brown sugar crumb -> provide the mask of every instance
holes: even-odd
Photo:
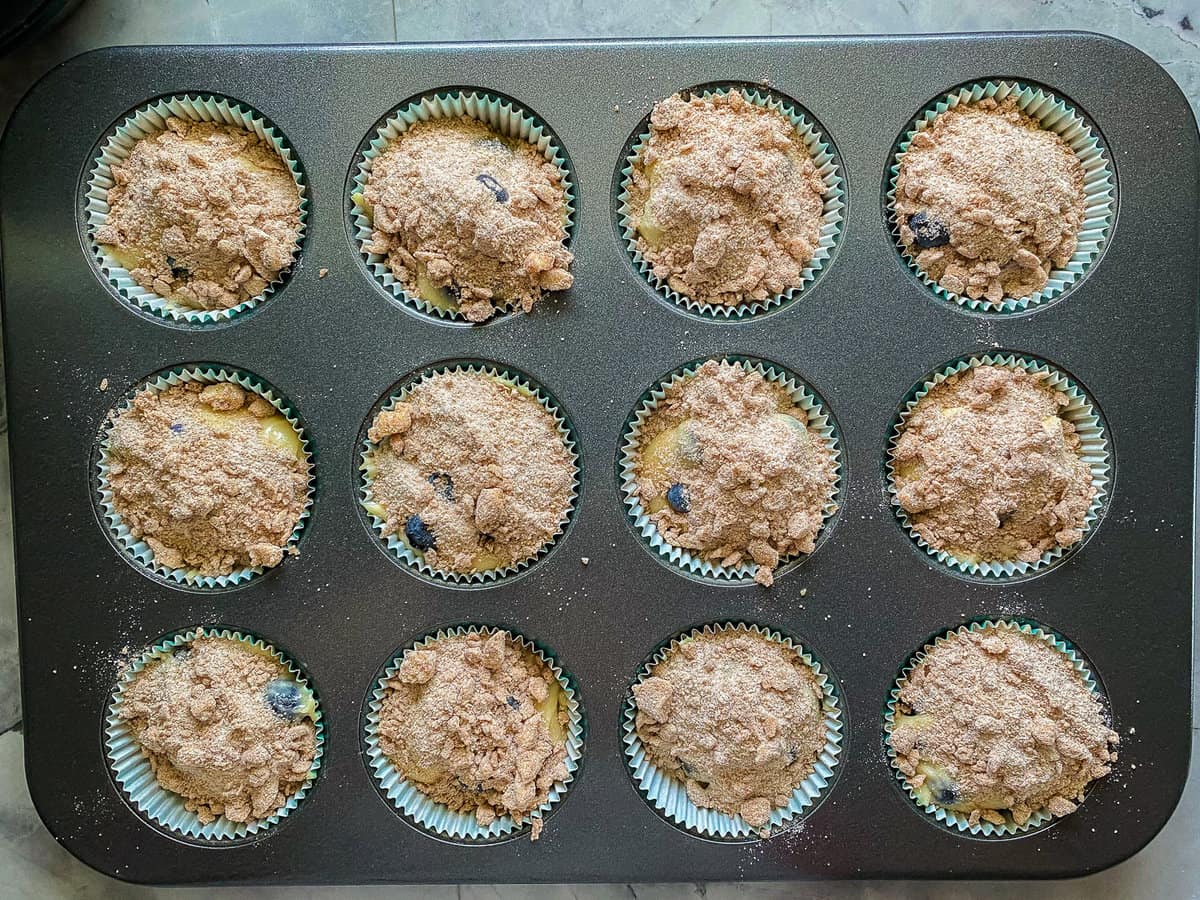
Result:
[[[186,807],[206,824],[223,815],[235,824],[269,818],[305,783],[316,754],[316,730],[312,717],[315,702],[306,688],[292,681],[286,668],[270,656],[231,639],[198,637],[186,648],[148,665],[125,686],[119,713],[149,761],[159,786],[186,799]],[[267,701],[268,686],[275,682],[284,700],[280,710],[295,713],[285,717],[274,711]]]
[[[144,289],[189,308],[212,310],[227,309],[260,295],[292,262],[300,227],[300,192],[292,174],[270,144],[249,131],[231,126],[197,122],[171,117],[163,130],[137,141],[126,160],[112,166],[113,187],[108,190],[108,220],[94,233],[97,244],[104,245]]]
[[[399,533],[434,570],[466,574],[504,568],[532,558],[558,533],[569,512],[577,469],[551,414],[535,398],[485,373],[440,373],[421,381],[396,408],[378,413],[367,434],[377,445],[370,454],[374,470],[370,483],[372,501],[379,506],[385,535]]]
[[[653,268],[654,276],[680,294],[699,302],[730,306],[769,298],[801,284],[803,270],[812,259],[819,242],[826,186],[795,126],[781,113],[755,105],[736,91],[704,97],[673,96],[656,104],[650,118],[650,136],[634,165],[629,190],[631,216],[636,228],[638,249]]]
[[[372,218],[373,232],[368,251],[386,256],[389,269],[406,290],[439,307],[458,310],[470,322],[484,321],[503,308],[518,306],[528,313],[545,291],[563,291],[574,283],[569,270],[573,257],[563,244],[566,233],[566,193],[560,169],[526,141],[504,138],[477,120],[465,117],[416,123],[393,141],[375,160],[367,180],[362,205]]]
[[[1018,109],[1014,96],[998,102],[991,99],[960,105],[941,114],[924,130],[917,133],[899,163],[895,207],[901,240],[922,271],[947,291],[998,306],[1006,297],[1024,298],[1044,288],[1052,270],[1069,264],[1086,211],[1082,164],[1061,138]]]
[[[981,820],[1003,826],[1009,819],[1022,826],[1036,810],[1046,809],[1057,817],[1071,813],[1082,799],[1089,783],[1109,773],[1119,736],[1107,726],[1102,705],[1064,654],[1040,638],[1012,628],[993,625],[979,631],[957,631],[933,647],[910,673],[900,691],[895,726],[889,740],[896,753],[896,764],[924,804],[937,804],[970,816],[972,825]]]
[[[1080,456],[1080,442],[1073,424],[1060,415],[1067,396],[1044,382],[1045,374],[1022,369],[979,364],[947,379],[920,400],[907,419],[893,453],[897,499],[916,533],[930,546],[967,561],[1037,561],[1046,551],[1081,541],[1086,514],[1096,493],[1090,469]]]
[[[667,542],[720,566],[733,567],[748,561],[756,564],[755,580],[768,587],[773,583],[773,571],[786,557],[813,551],[837,477],[833,455],[819,436],[807,428],[807,412],[795,406],[790,392],[733,362],[709,360],[691,376],[672,385],[641,428],[640,447],[635,464],[638,493],[644,509]]]
[[[549,667],[506,632],[486,629],[479,633],[439,637],[430,644],[407,652],[397,672],[385,681],[378,730],[380,748],[400,773],[429,798],[456,811],[474,813],[477,822],[485,827],[506,814],[521,824],[548,799],[552,785],[567,778],[566,729],[568,719],[564,692]],[[541,816],[532,817],[533,839],[541,832]]]
[[[764,834],[773,810],[788,804],[791,794],[812,772],[825,740],[821,689],[811,668],[791,649],[760,635],[739,629],[686,638],[633,687],[637,710],[635,726],[653,764],[686,784],[687,796],[697,806],[740,816]]]
[[[169,569],[191,569],[206,577],[228,575],[240,568],[277,565],[305,507],[310,467],[293,426],[264,399],[231,383],[203,384],[189,381],[163,390],[147,389],[136,394],[128,409],[113,411],[107,444],[108,482],[113,492],[113,505],[134,536],[151,547],[156,563]]]

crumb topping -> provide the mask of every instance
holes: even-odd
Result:
[[[108,220],[95,232],[96,243],[109,246],[111,253],[143,288],[184,306],[208,310],[227,309],[258,296],[291,265],[300,229],[300,194],[295,179],[272,145],[245,129],[172,117],[166,120],[166,129],[138,140],[125,160],[112,166],[113,187],[108,190]]]
[[[811,260],[819,243],[826,187],[800,134],[783,114],[748,102],[739,91],[687,99],[677,94],[656,104],[650,117],[650,135],[633,167],[629,193],[631,215],[636,227],[638,249],[652,266],[654,275],[677,292],[703,304],[734,305],[766,299],[801,284],[803,270]]]
[[[921,399],[908,417],[893,452],[897,498],[916,533],[932,547],[969,561],[1037,561],[1046,551],[1081,541],[1086,515],[1095,493],[1091,472],[1080,453],[1080,441],[1073,424],[1060,415],[1068,397],[1045,383],[1045,373],[1033,373],[1021,368],[979,365],[946,379]]]

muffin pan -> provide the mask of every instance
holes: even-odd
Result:
[[[1031,34],[893,38],[628,41],[413,46],[115,48],[88,53],[53,70],[21,103],[0,146],[0,228],[27,771],[35,806],[58,841],[91,866],[120,878],[152,883],[575,882],[887,877],[1028,878],[1086,874],[1128,857],[1158,833],[1181,794],[1189,762],[1193,467],[1196,347],[1198,145],[1185,97],[1158,66],[1128,45],[1089,34]],[[426,90],[469,87],[514,98],[549,125],[569,156],[576,184],[575,287],[532,312],[473,327],[432,321],[396,304],[360,256],[348,207],[357,151],[388,112]],[[657,99],[698,84],[763,81],[810,112],[843,165],[844,229],[820,277],[784,308],[736,321],[701,321],[658,296],[629,259],[616,222],[623,149]],[[1060,300],[1028,313],[985,317],[940,301],[904,263],[888,228],[885,195],[894,143],[917,112],[956,86],[996,77],[1044,85],[1088,116],[1104,139],[1119,189],[1119,210],[1102,256]],[[840,425],[842,506],[820,548],[769,590],[696,581],[647,552],[622,508],[617,461],[622,426],[646,389],[684,362],[728,353],[760,357],[793,371],[822,396]],[[293,146],[309,185],[308,231],[297,268],[267,302],[232,323],[198,327],[145,317],[101,278],[86,252],[85,188],[92,161],[112,125],[156,96],[214,91],[262,112]],[[983,584],[960,579],[913,545],[886,497],[884,463],[889,431],[906,394],[921,377],[962,356],[1001,351],[1035,354],[1085,384],[1106,419],[1112,448],[1111,496],[1086,545],[1059,565],[1019,583]],[[940,828],[916,809],[895,780],[883,746],[884,705],[899,670],[925,639],[978,616],[1034,619],[1076,644],[1100,678],[1122,740],[1117,768],[1074,814],[1030,835],[984,842]],[[392,559],[359,510],[359,434],[373,407],[400,378],[440,362],[473,358],[524,372],[554,395],[578,438],[583,482],[573,525],[539,565],[496,586],[466,591],[416,578]],[[95,512],[90,462],[104,416],[132,386],[161,369],[198,362],[252,372],[277,388],[301,415],[316,461],[315,499],[298,556],[240,588],[194,591],[153,579],[115,550]],[[845,718],[838,779],[798,827],[764,841],[709,842],[666,823],[633,788],[622,749],[621,702],[645,657],[677,632],[718,620],[757,623],[794,636],[835,672]],[[586,738],[577,777],[535,844],[525,837],[477,847],[434,838],[406,822],[375,788],[363,739],[364,713],[379,668],[422,634],[467,622],[509,627],[554,649],[586,709]],[[200,624],[233,627],[271,642],[306,671],[323,704],[326,752],[312,790],[283,822],[230,846],[210,848],[162,831],[132,808],[111,777],[104,751],[104,710],[123,665],[162,636]],[[1125,102],[1126,85],[1138,84],[1139,104]]]

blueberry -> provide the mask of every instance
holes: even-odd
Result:
[[[506,189],[492,176],[488,174],[481,174],[475,177],[481,184],[494,194],[496,201],[502,203],[506,203],[509,199],[509,195]]]
[[[186,267],[178,265],[174,257],[170,256],[166,256],[166,262],[170,269],[172,276],[177,279],[186,277],[189,273],[189,271]]]
[[[410,545],[417,550],[423,551],[433,548],[436,543],[435,537],[428,529],[419,515],[411,515],[405,523],[405,535]]]
[[[954,787],[948,786],[938,788],[933,792],[933,796],[936,803],[943,806],[951,806],[960,802],[961,798],[957,790]]]
[[[452,476],[447,473],[433,473],[427,477],[427,481],[433,486],[435,493],[449,501],[454,501],[454,488]]]
[[[519,709],[520,703],[516,698],[510,695],[506,698],[506,702],[509,707],[515,710]]]
[[[275,715],[288,720],[294,719],[299,711],[302,703],[301,693],[299,687],[295,682],[280,678],[271,681],[266,688],[264,698],[266,703]]]
[[[172,432],[176,434],[181,434],[184,430],[184,425],[181,423],[172,423],[169,427]]]
[[[690,498],[687,490],[685,486],[678,483],[673,483],[669,488],[666,494],[667,501],[674,510],[681,513],[687,513],[690,509]]]
[[[916,246],[923,248],[931,248],[945,245],[950,242],[949,228],[944,224],[923,211],[910,216],[908,220],[908,226],[913,233]]]

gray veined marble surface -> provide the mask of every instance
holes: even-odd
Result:
[[[1200,0],[895,0],[661,0],[655,3],[565,1],[543,5],[520,0],[111,0],[88,0],[60,29],[0,61],[0,122],[5,122],[19,97],[46,69],[86,49],[116,44],[163,43],[285,43],[765,34],[837,34],[996,30],[1081,29],[1107,33],[1136,45],[1165,67],[1200,112]],[[1193,744],[1193,776],[1177,813],[1146,851],[1110,871],[1079,880],[1045,884],[851,882],[834,884],[523,886],[309,889],[228,889],[211,892],[227,898],[307,897],[500,898],[639,898],[664,900],[687,897],[730,898],[1018,897],[1089,898],[1200,898],[1200,753]],[[32,809],[23,775],[6,443],[0,440],[0,897],[148,897],[183,893],[178,890],[138,888],[119,884],[89,870],[55,843]]]

